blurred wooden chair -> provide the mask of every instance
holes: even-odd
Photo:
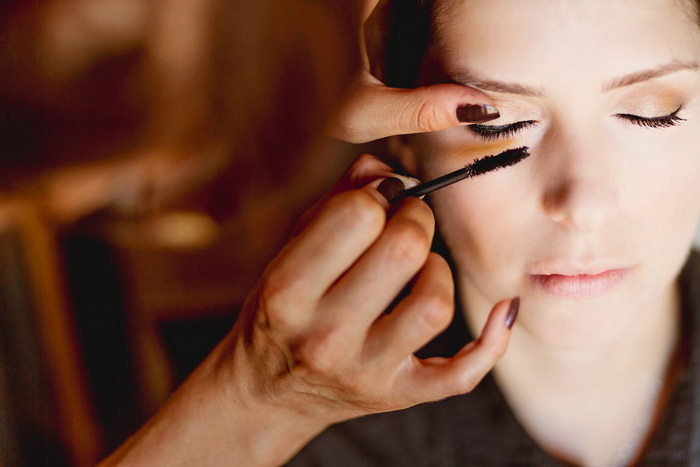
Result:
[[[122,285],[125,314],[124,318],[135,366],[141,409],[147,416],[155,413],[179,382],[229,330],[247,294],[255,283],[261,268],[259,253],[262,247],[254,248],[249,245],[241,245],[241,232],[222,232],[220,226],[204,213],[189,211],[171,211],[136,222],[120,220],[109,226],[104,226],[103,237],[111,249]],[[219,323],[221,328],[205,336],[204,348],[199,348],[193,342],[186,363],[173,354],[172,342],[167,342],[166,329],[191,326],[194,341],[202,323]],[[180,336],[180,340],[187,340],[187,336]]]
[[[36,206],[29,200],[0,201],[0,465],[66,465],[83,466],[94,465],[104,453],[100,429],[96,421],[91,395],[87,385],[71,310],[65,295],[62,272],[62,261],[58,253],[53,232],[43,221]]]

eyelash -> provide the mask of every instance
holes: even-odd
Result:
[[[468,128],[475,134],[482,139],[488,141],[492,141],[500,139],[504,139],[517,133],[523,129],[528,127],[537,122],[533,120],[523,121],[505,125],[499,126],[480,125],[478,124],[469,125]]]
[[[486,141],[493,141],[507,138],[536,123],[533,119],[500,126],[481,125],[477,124],[469,125],[468,128],[478,137]],[[647,128],[664,128],[674,126],[686,120],[678,116],[683,106],[681,106],[670,114],[663,116],[646,118],[630,114],[616,114],[616,116],[633,124]]]
[[[678,114],[682,108],[681,106],[673,112],[665,116],[645,118],[629,114],[616,114],[617,117],[624,119],[631,123],[648,128],[665,128],[674,126],[681,122],[685,121],[685,119],[678,116]]]

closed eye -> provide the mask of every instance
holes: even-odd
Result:
[[[633,124],[648,128],[662,128],[674,126],[686,120],[678,116],[678,114],[682,108],[681,106],[673,112],[667,115],[655,117],[643,117],[630,114],[616,114],[616,116]]]
[[[532,125],[537,122],[534,120],[527,121],[522,121],[500,126],[475,124],[468,125],[469,130],[483,140],[490,141],[507,138]]]
[[[478,137],[486,141],[493,141],[510,137],[516,134],[520,131],[536,123],[536,120],[527,120],[504,125],[486,125],[476,124],[468,125],[469,130]],[[617,117],[633,124],[647,128],[662,128],[675,126],[686,120],[678,115],[682,108],[681,106],[670,114],[656,117],[644,117],[636,115],[620,113],[614,115]]]

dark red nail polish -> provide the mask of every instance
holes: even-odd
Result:
[[[459,121],[465,123],[481,123],[496,119],[500,117],[498,110],[493,105],[481,105],[465,104],[457,107],[456,114]]]
[[[381,182],[377,189],[388,201],[392,200],[403,191],[404,191],[405,187],[403,182],[397,178],[389,177]]]
[[[515,322],[518,314],[520,302],[520,297],[515,297],[517,298],[512,299],[508,313],[505,322],[505,326],[509,329],[511,329]]]

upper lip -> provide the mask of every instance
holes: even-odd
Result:
[[[618,261],[598,261],[550,261],[537,263],[528,268],[528,274],[533,276],[540,275],[564,275],[568,276],[589,275],[594,276],[609,271],[627,269],[632,266]]]

